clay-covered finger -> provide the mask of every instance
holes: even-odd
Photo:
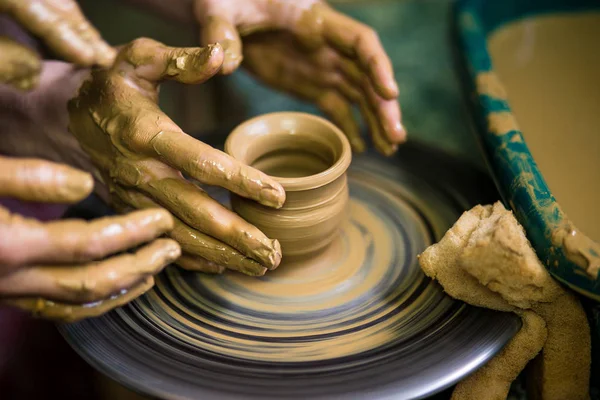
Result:
[[[356,87],[360,88],[361,92],[368,103],[369,108],[374,112],[381,128],[382,133],[389,143],[400,144],[406,140],[406,131],[401,121],[401,116],[400,107],[397,99],[393,99],[389,100],[382,97],[374,90],[371,82],[365,78],[360,70],[353,61],[345,58],[338,59],[338,67],[345,77]]]
[[[1,303],[6,305],[15,307],[28,312],[37,317],[55,320],[59,322],[72,323],[87,318],[97,317],[112,310],[120,307],[132,301],[145,293],[154,286],[154,278],[149,276],[135,286],[124,292],[111,297],[102,301],[91,304],[78,305],[56,302],[40,298],[23,298],[5,299]]]
[[[99,34],[89,23],[82,14],[76,2],[72,0],[65,0],[60,2],[44,1],[25,1],[9,0],[4,2],[7,6],[5,11],[27,28],[30,32],[39,37],[58,54],[67,60],[79,65],[88,66],[105,62],[110,56],[110,52],[114,57],[114,51],[102,41]]]
[[[176,220],[174,229],[169,234],[170,237],[178,242],[185,253],[199,256],[211,262],[229,269],[241,272],[247,275],[254,276],[261,276],[265,274],[267,269],[256,261],[245,256],[233,248],[217,240],[190,227],[178,220]]]
[[[90,194],[93,188],[94,182],[90,174],[68,166],[38,159],[12,158],[0,156],[0,196],[17,198],[26,201],[35,201],[49,203],[72,203],[82,200]]]
[[[199,141],[182,132],[172,131],[162,131],[151,140],[150,145],[156,154],[161,160],[182,171],[204,184],[219,186],[239,195],[256,201],[269,207],[280,208],[285,201],[285,193],[282,186],[263,172],[239,162],[225,153]]]
[[[224,53],[224,59],[220,73],[226,75],[233,73],[239,66],[243,60],[242,49],[242,42],[237,29],[233,23],[227,19],[221,16],[207,16],[204,20],[200,22],[201,30],[201,43],[205,46],[216,43],[222,46]]]
[[[327,43],[346,56],[357,59],[361,66],[368,76],[378,94],[387,99],[392,99],[398,96],[398,89],[391,62],[382,45],[376,32],[371,28],[329,7],[323,6],[323,15],[322,33]]]
[[[323,93],[318,100],[318,107],[329,116],[332,120],[347,136],[354,152],[360,153],[364,151],[366,147],[364,141],[360,135],[360,131],[352,113],[352,109],[349,102],[337,92],[332,90],[330,90]]]
[[[141,79],[151,82],[159,82],[166,79],[170,79],[187,84],[197,84],[205,81],[216,74],[221,68],[224,58],[223,48],[218,44],[211,44],[204,47],[198,47],[182,48],[170,47],[149,38],[139,38],[126,45],[118,54],[115,66],[121,73],[135,79]],[[133,70],[126,66],[133,66]]]
[[[174,219],[174,227],[167,235],[179,243],[184,254],[200,257],[228,269],[239,271],[248,275],[255,276],[260,276],[264,275],[267,269],[256,261],[250,258],[245,256],[230,246],[214,238],[194,229],[175,217]],[[116,188],[115,194],[125,203],[137,208],[149,208],[158,206],[154,201],[142,193],[131,190],[125,190],[121,188]]]
[[[145,243],[169,231],[173,226],[173,219],[167,211],[162,209],[150,209],[131,213],[127,215],[107,217],[90,221],[80,220],[62,220],[44,223],[35,220],[22,218],[15,216],[5,223],[0,222],[0,235],[4,238],[0,243],[0,252],[6,265],[25,265],[35,263],[59,263],[88,261],[101,259],[108,255]]]
[[[216,274],[220,274],[224,272],[226,268],[209,261],[203,258],[184,254],[174,263],[182,268],[187,270],[207,273]]]
[[[393,144],[399,144],[405,142],[407,134],[405,129],[401,123],[401,114],[399,104],[396,99],[388,100],[382,98],[377,93],[376,94],[369,82],[364,82],[363,86],[364,90],[368,97],[372,108],[375,112],[379,121],[384,134],[387,140]]]
[[[269,269],[275,269],[279,264],[282,258],[280,245],[277,240],[267,238],[262,232],[235,213],[228,209],[212,198],[205,192],[192,183],[184,179],[170,178],[165,178],[156,181],[152,181],[139,187],[144,192],[187,224],[195,229],[219,240],[229,245],[245,255],[257,261]]]
[[[87,19],[73,0],[67,0],[69,1],[52,2],[54,6],[62,17],[65,22],[77,36],[87,43],[87,46],[92,48],[94,55],[91,64],[106,67],[110,66],[114,61],[116,54],[116,49],[103,40],[99,32]]]
[[[385,137],[384,137],[378,120],[374,112],[365,100],[361,100],[359,104],[360,111],[368,126],[375,149],[382,154],[386,156],[392,155],[397,149],[397,145],[389,143]]]
[[[167,265],[176,260],[181,255],[181,249],[175,241],[170,239],[158,239],[132,254],[128,253],[112,257],[103,261],[79,266],[72,265],[58,266],[39,266],[23,267],[3,277],[0,283],[0,293],[6,297],[25,297],[38,296],[52,300],[74,303],[83,303],[99,301],[120,293],[137,284],[147,277],[155,275]]]

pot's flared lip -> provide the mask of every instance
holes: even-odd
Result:
[[[287,191],[293,191],[308,190],[320,187],[332,182],[344,174],[350,165],[352,156],[351,148],[348,140],[342,131],[332,123],[321,117],[301,112],[274,112],[252,118],[238,125],[230,134],[225,143],[225,152],[237,160],[247,163],[245,152],[247,148],[247,141],[262,136],[280,134],[282,130],[291,135],[300,134],[297,130],[299,121],[307,122],[314,125],[319,125],[331,132],[339,143],[340,152],[336,155],[334,164],[320,173],[302,177],[283,177],[271,176]],[[278,122],[278,130],[265,133],[268,123]]]

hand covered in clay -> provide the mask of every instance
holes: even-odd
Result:
[[[80,66],[100,65],[107,66],[111,64],[115,55],[115,50],[103,41],[96,29],[84,17],[75,0],[0,0],[0,13],[6,14],[13,18],[34,35],[39,37],[59,56],[70,62]],[[4,38],[0,38],[0,52],[3,56],[0,68],[0,82],[12,84],[25,90],[29,89],[35,86],[40,69],[40,61],[35,53],[21,45]]]
[[[194,7],[196,18],[202,28],[201,35],[202,43],[220,43],[226,51],[222,73],[231,73],[244,61],[243,65],[253,74],[266,83],[317,104],[347,135],[354,151],[360,152],[366,147],[360,135],[358,125],[352,114],[352,105],[357,105],[369,128],[374,145],[382,154],[391,155],[407,136],[402,124],[398,101],[398,89],[390,61],[373,29],[336,11],[320,0],[247,0],[242,2],[237,0],[194,0]]]
[[[0,206],[0,303],[16,306],[43,317],[65,321],[73,321],[83,318],[96,316],[130,301],[139,296],[154,285],[153,275],[180,256],[180,248],[174,240],[156,238],[174,227],[169,212],[159,209],[141,211],[124,216],[104,218],[89,222],[81,220],[62,220],[45,223],[15,215]],[[91,175],[64,165],[35,159],[21,159],[0,157],[0,196],[17,198],[21,200],[51,203],[72,203],[84,199],[94,187]],[[148,242],[134,253],[115,254]]]
[[[184,254],[177,262],[182,268],[219,274],[226,268],[252,275],[263,275],[267,269],[276,269],[281,259],[280,243],[268,238],[256,228],[211,198],[193,182],[184,178],[183,173],[204,184],[221,186],[241,196],[250,198],[270,207],[281,207],[285,200],[284,190],[279,184],[261,172],[240,163],[229,156],[189,136],[161,111],[157,105],[159,84],[162,80],[173,79],[183,83],[202,83],[220,70],[223,60],[223,51],[220,44],[203,48],[171,48],[149,39],[139,39],[121,48],[113,67],[94,70],[90,79],[83,84],[77,97],[69,102],[70,129],[102,174],[102,178],[110,190],[112,203],[116,208],[123,210],[162,206],[175,216],[175,227],[168,235],[180,243]]]

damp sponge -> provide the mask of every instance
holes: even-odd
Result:
[[[463,214],[455,224],[438,243],[427,248],[419,257],[421,267],[425,274],[438,281],[449,295],[472,305],[502,311],[514,312],[522,318],[523,325],[520,331],[498,355],[479,370],[458,384],[452,396],[452,400],[506,400],[512,382],[529,363],[529,398],[548,400],[589,400],[589,386],[591,355],[590,332],[586,316],[577,298],[554,281],[536,255],[523,230],[512,213],[499,202],[493,205],[477,206]]]

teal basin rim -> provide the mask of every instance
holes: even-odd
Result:
[[[495,73],[487,47],[487,38],[489,34],[504,24],[535,15],[560,12],[600,11],[600,3],[595,0],[506,0],[500,1],[478,0],[457,0],[455,14],[459,42],[468,79],[467,84],[474,113],[478,137],[494,179],[505,204],[511,208],[526,231],[530,241],[540,259],[555,278],[587,297],[600,301],[600,244],[593,241],[577,230],[562,210],[548,187],[529,150],[512,112],[501,82]]]

